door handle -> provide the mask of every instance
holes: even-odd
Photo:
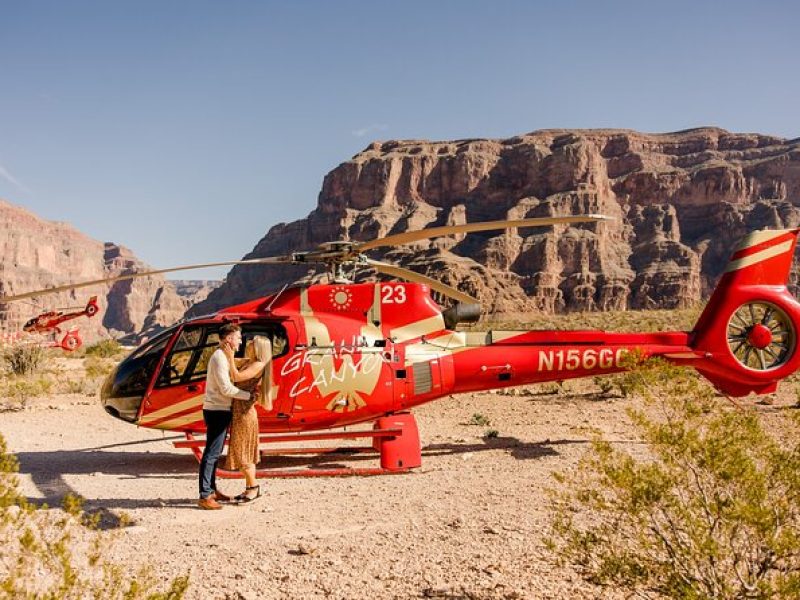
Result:
[[[199,391],[199,386],[195,384],[193,384],[188,386],[187,390],[191,392],[198,391]]]

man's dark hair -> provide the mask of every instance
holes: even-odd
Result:
[[[220,327],[218,334],[220,341],[229,335],[235,332],[241,331],[241,327],[234,323],[226,323]]]

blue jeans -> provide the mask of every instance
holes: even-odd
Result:
[[[216,489],[216,474],[217,464],[224,445],[225,437],[232,418],[232,413],[228,411],[214,410],[203,410],[203,416],[207,431],[206,436],[206,443],[200,464],[199,473],[199,492],[200,498],[208,498]]]

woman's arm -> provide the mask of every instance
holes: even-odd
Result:
[[[242,370],[240,372],[238,369],[235,373],[235,377],[234,381],[241,381],[251,379],[259,375],[263,370],[266,365],[266,363],[262,361],[254,361]]]
[[[226,346],[223,350],[230,366],[230,371],[232,382],[239,382],[251,379],[260,373],[266,363],[258,361],[254,361],[241,370],[237,367],[233,349]]]

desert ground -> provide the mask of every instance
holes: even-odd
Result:
[[[187,598],[623,598],[622,592],[589,585],[573,569],[558,566],[542,542],[548,528],[547,490],[557,485],[551,473],[575,470],[596,429],[616,445],[636,451],[637,442],[625,411],[638,401],[617,396],[602,399],[595,382],[567,382],[562,390],[551,384],[446,398],[416,409],[423,451],[423,466],[408,474],[367,477],[265,479],[265,497],[247,506],[226,506],[222,511],[201,511],[195,507],[197,461],[186,451],[172,448],[176,434],[138,428],[105,415],[97,399],[82,393],[34,398],[21,410],[0,413],[0,429],[20,463],[21,491],[31,499],[57,506],[68,491],[85,497],[89,511],[101,511],[107,524],[128,519],[131,524],[102,532],[111,539],[111,559],[136,571],[141,564],[152,564],[157,577],[165,581],[182,574],[191,576]],[[795,403],[794,384],[788,384],[770,405],[750,399],[743,406],[760,412],[767,421],[784,419],[789,406]],[[324,463],[377,467],[377,457],[327,457]],[[234,494],[244,485],[238,480],[226,480],[219,487]],[[276,466],[297,466],[270,458]],[[485,437],[488,430],[497,431],[496,437]]]

